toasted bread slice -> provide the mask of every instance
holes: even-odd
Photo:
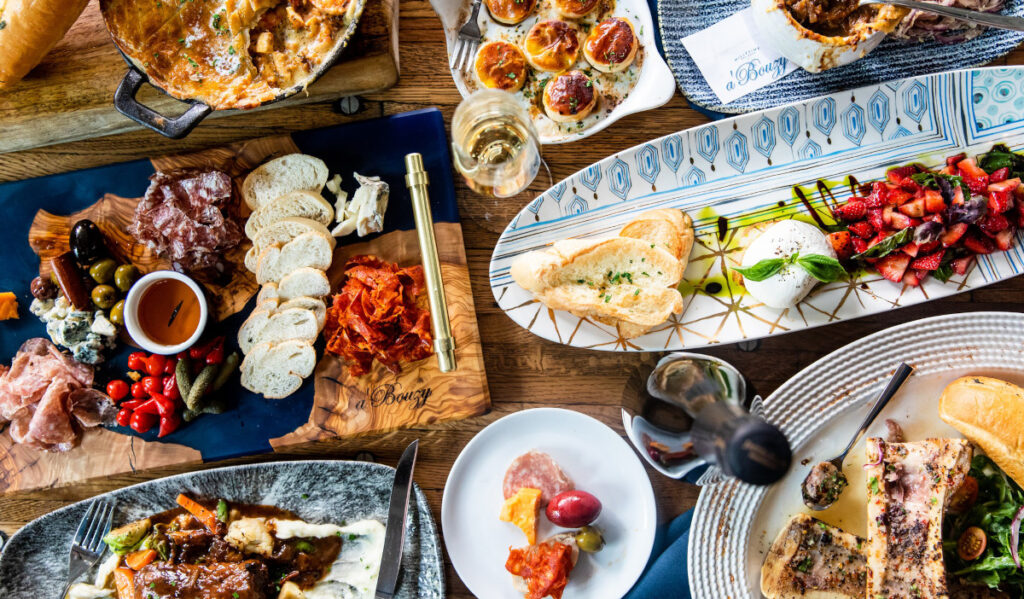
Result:
[[[265,249],[276,244],[284,244],[301,235],[308,232],[315,232],[321,234],[328,242],[332,250],[336,245],[336,241],[324,225],[316,221],[301,217],[285,217],[260,229],[255,238],[252,246],[246,253],[244,261],[246,268],[255,273],[258,267],[258,261],[261,254]]]
[[[684,261],[688,258],[694,242],[693,222],[690,216],[681,210],[673,209],[655,209],[644,213],[638,218],[625,226],[618,234],[622,237],[629,237],[643,240],[665,249],[678,259]]]
[[[289,396],[300,388],[304,379],[312,374],[316,364],[316,354],[311,343],[303,341],[291,340],[276,344],[264,343],[256,345],[244,359],[241,366],[241,385],[247,389],[268,398],[280,399]]]
[[[305,296],[301,296],[286,301],[276,298],[268,299],[262,302],[258,302],[252,313],[259,311],[265,311],[273,313],[295,308],[299,308],[312,311],[316,320],[319,331],[324,328],[326,319],[326,305],[323,299]]]
[[[315,341],[320,330],[314,311],[300,308],[291,308],[286,310],[276,311],[254,310],[240,327],[237,337],[240,348],[244,354],[248,354],[253,347],[261,343],[268,343],[273,344],[289,340]]]
[[[302,297],[320,298],[330,294],[330,283],[324,271],[307,267],[298,269],[281,279],[276,288],[277,297],[283,302]]]
[[[796,514],[779,533],[772,545],[761,569],[761,593],[768,599],[862,599],[865,595],[865,582],[866,560],[862,549],[864,540],[804,514]]]
[[[294,152],[269,161],[251,171],[244,181],[242,187],[243,198],[252,211],[258,210],[262,205],[290,192],[298,190],[305,190],[319,193],[323,189],[329,174],[326,164],[318,158]]]
[[[333,250],[328,239],[318,232],[311,231],[302,234],[285,244],[276,244],[264,249],[261,253],[257,264],[256,279],[259,284],[276,283],[299,268],[308,267],[324,270],[328,269],[332,262]]]
[[[248,218],[245,225],[245,233],[250,239],[254,239],[258,234],[259,230],[283,218],[290,217],[301,217],[319,222],[326,227],[332,223],[334,218],[334,208],[317,192],[305,190],[296,190],[264,203],[254,212]]]

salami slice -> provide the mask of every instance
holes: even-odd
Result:
[[[512,496],[521,488],[535,488],[541,490],[541,507],[545,506],[551,498],[563,492],[575,489],[574,483],[561,469],[552,457],[542,452],[532,450],[514,459],[506,472],[503,483],[503,492],[506,499]]]

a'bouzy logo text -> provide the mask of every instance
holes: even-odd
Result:
[[[772,80],[780,78],[785,74],[787,63],[785,56],[780,58],[764,63],[759,59],[754,59],[740,65],[735,69],[731,71],[731,79],[726,85],[727,90],[733,90],[739,87],[743,87],[766,77]]]
[[[422,408],[432,394],[432,389],[428,388],[417,389],[403,392],[401,384],[397,383],[389,383],[371,389],[369,393],[369,399],[372,407],[377,407],[407,403],[412,403],[415,409]]]

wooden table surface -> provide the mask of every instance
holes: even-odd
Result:
[[[659,354],[617,354],[564,347],[535,337],[515,324],[499,310],[488,287],[487,272],[492,249],[505,225],[527,202],[548,187],[544,172],[530,190],[512,199],[481,199],[460,184],[458,196],[493,406],[491,413],[475,419],[378,436],[324,442],[297,453],[277,455],[273,459],[300,459],[304,457],[353,458],[360,452],[371,452],[377,461],[393,465],[408,442],[420,438],[420,456],[414,480],[423,488],[439,522],[443,486],[457,453],[481,428],[503,416],[528,407],[559,406],[590,414],[622,433],[619,411],[628,379],[657,361]],[[402,0],[400,24],[400,83],[389,91],[366,97],[365,109],[353,118],[338,114],[330,104],[312,104],[208,121],[183,141],[167,140],[146,131],[0,155],[0,181],[15,180],[156,155],[190,151],[248,138],[325,126],[438,105],[449,121],[460,98],[447,70],[444,40],[439,21],[426,0]],[[1024,311],[1024,276],[1005,282],[930,303],[808,331],[765,340],[756,351],[742,351],[734,345],[705,350],[738,366],[758,392],[765,396],[798,371],[825,354],[859,338],[895,324],[930,316],[976,310]],[[671,102],[657,110],[627,117],[604,131],[575,144],[545,147],[544,156],[556,181],[604,157],[647,140],[706,122],[707,118],[689,108],[678,92]],[[29,521],[54,509],[116,488],[180,472],[183,468],[171,468],[0,498],[0,530],[10,534]],[[668,520],[693,506],[698,496],[698,487],[668,479],[649,469],[657,497],[660,520]],[[471,597],[448,563],[446,574],[449,597],[460,599]],[[1019,49],[1004,63],[1024,65],[1024,50]],[[211,467],[268,459],[256,457],[207,465]]]

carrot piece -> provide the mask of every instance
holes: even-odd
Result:
[[[183,494],[178,494],[176,502],[213,532],[217,532],[220,524],[215,512],[210,510]]]
[[[133,570],[137,571],[154,561],[158,555],[156,550],[152,549],[145,549],[132,552],[125,555],[125,564]]]
[[[118,599],[137,599],[134,583],[134,578],[135,574],[133,570],[127,568],[117,567],[114,571],[115,586]]]

